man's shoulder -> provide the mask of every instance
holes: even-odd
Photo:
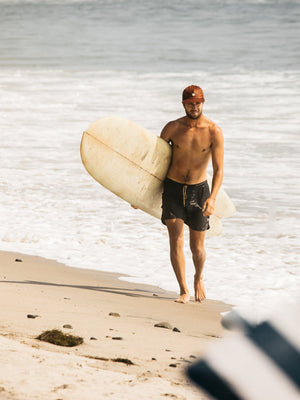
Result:
[[[208,119],[207,120],[209,121],[207,121],[209,129],[210,139],[212,144],[215,145],[222,145],[223,141],[223,133],[220,127],[214,122]]]
[[[222,130],[221,129],[215,122],[210,119],[206,117],[205,118],[205,123],[206,123],[209,130],[212,135],[217,135],[222,134]]]
[[[174,128],[183,123],[184,117],[180,117],[182,118],[179,118],[175,120],[169,121],[166,125],[165,127]]]
[[[169,121],[164,127],[162,132],[167,132],[172,133],[176,131],[180,124],[182,124],[182,119],[184,118],[180,118],[172,121]]]

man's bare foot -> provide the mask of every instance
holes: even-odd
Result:
[[[195,301],[197,302],[201,302],[205,300],[206,298],[205,288],[204,283],[202,278],[199,278],[201,279],[195,277],[194,280],[195,297]]]
[[[189,293],[185,293],[181,295],[180,296],[180,297],[174,301],[176,302],[185,304],[185,303],[189,302],[190,298],[190,297]]]

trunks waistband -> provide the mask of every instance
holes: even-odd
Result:
[[[168,181],[175,185],[178,185],[178,187],[197,187],[202,186],[207,184],[207,180],[201,182],[196,184],[187,184],[178,182],[171,179],[167,177],[165,180],[166,181]]]

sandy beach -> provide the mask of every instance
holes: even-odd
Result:
[[[210,344],[225,335],[220,323],[221,312],[230,310],[230,306],[213,300],[208,300],[201,304],[192,301],[186,305],[175,303],[176,293],[166,292],[158,288],[119,280],[116,274],[73,268],[44,259],[15,253],[0,252],[0,348],[0,399],[65,399],[156,399],[163,398],[186,399],[205,399],[205,397],[185,376],[186,366],[200,356]],[[35,338],[45,330],[59,329],[66,333],[83,337],[84,343],[75,347],[64,347],[39,341]],[[168,322],[172,330],[153,326],[161,322]]]

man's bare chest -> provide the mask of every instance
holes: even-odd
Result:
[[[173,148],[173,151],[177,152],[190,153],[203,153],[209,151],[211,147],[211,141],[209,131],[208,129],[199,129],[195,130],[181,131],[175,133],[171,139]]]

